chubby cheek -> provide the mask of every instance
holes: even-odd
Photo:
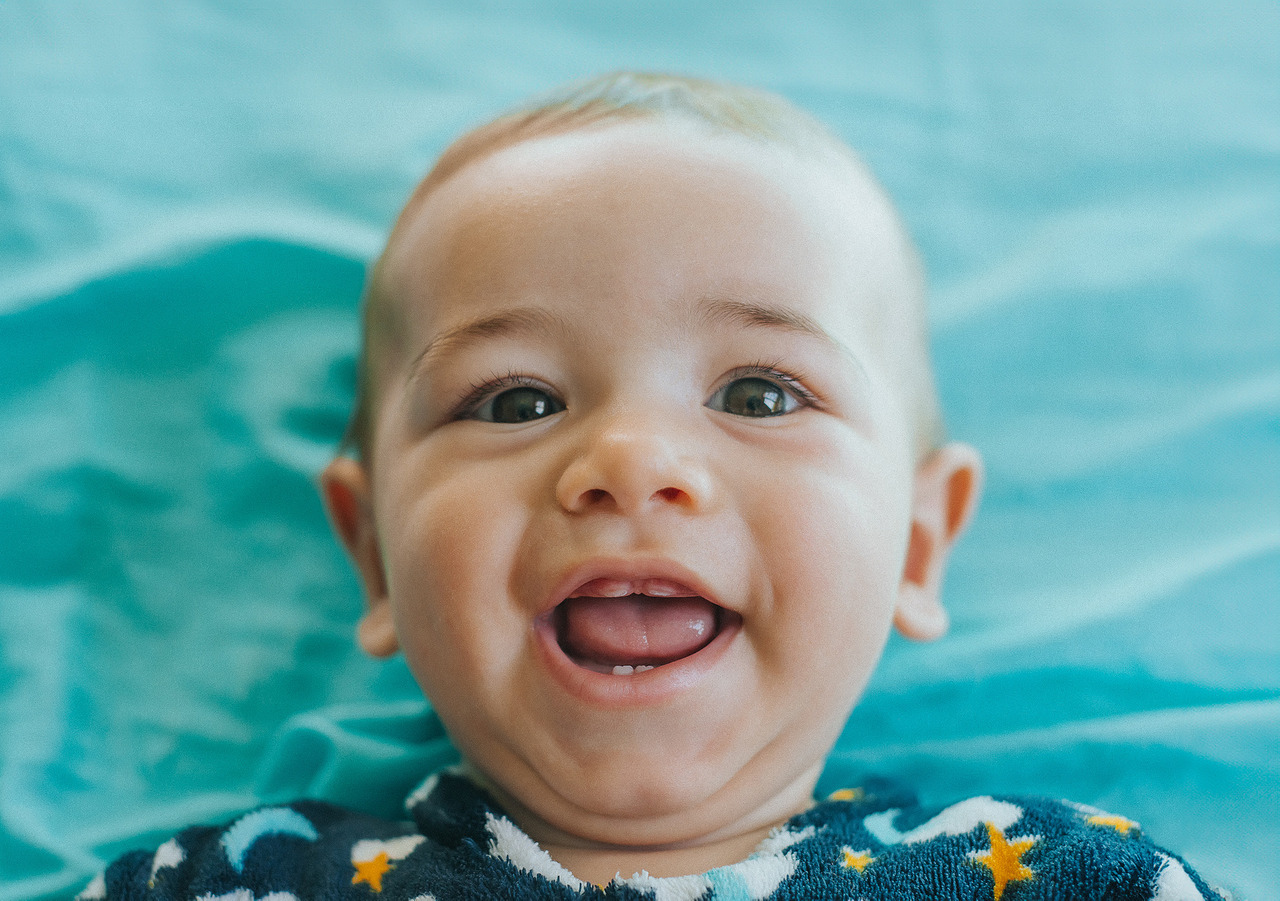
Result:
[[[406,659],[424,690],[442,710],[459,698],[500,697],[493,687],[509,672],[522,645],[527,624],[510,598],[511,563],[525,526],[527,508],[515,492],[483,467],[453,468],[446,478],[388,483],[383,532],[390,594],[397,630]]]
[[[827,700],[829,716],[843,720],[878,662],[889,633],[901,577],[909,525],[906,489],[896,472],[860,474],[856,458],[845,467],[814,465],[797,478],[795,470],[771,502],[752,512],[757,545],[767,558],[770,606],[761,631],[751,636],[763,665],[793,696]]]

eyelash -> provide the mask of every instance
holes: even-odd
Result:
[[[470,418],[484,402],[502,392],[513,388],[528,387],[554,394],[544,382],[510,371],[503,375],[471,383],[468,392],[456,406],[451,416],[454,421]],[[783,370],[779,364],[761,360],[745,366],[735,368],[722,379],[716,391],[736,380],[754,377],[763,377],[777,382],[793,394],[804,407],[816,407],[821,405],[820,397],[806,387],[804,374]]]
[[[806,386],[807,379],[802,373],[782,369],[780,363],[759,360],[751,364],[733,369],[720,383],[717,392],[722,387],[742,378],[761,377],[778,382],[797,397],[803,407],[821,407],[821,398]]]
[[[528,387],[543,391],[550,395],[555,395],[546,384],[536,379],[510,371],[504,375],[492,377],[486,380],[472,382],[469,391],[455,407],[451,416],[451,420],[460,420],[469,418],[474,415],[484,402],[502,392],[513,388]]]

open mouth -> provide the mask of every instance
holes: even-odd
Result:
[[[599,673],[634,677],[695,655],[713,641],[737,614],[722,608],[676,581],[656,578],[627,579],[597,578],[583,584],[554,609],[552,616],[556,639],[564,653],[579,667]]]

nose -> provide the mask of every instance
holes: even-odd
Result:
[[[563,509],[571,513],[600,511],[633,514],[656,508],[677,508],[689,512],[702,512],[712,503],[713,480],[701,457],[690,446],[690,441],[679,436],[672,424],[658,424],[652,418],[630,419],[616,415],[589,432],[585,441],[563,471],[556,486],[556,498]]]

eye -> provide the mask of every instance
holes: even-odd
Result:
[[[756,376],[749,376],[733,379],[717,390],[707,402],[707,406],[737,416],[757,418],[777,416],[790,413],[804,405],[793,390],[780,384],[781,378],[775,379]]]
[[[520,385],[491,395],[472,410],[468,418],[489,422],[508,424],[522,423],[546,417],[565,410],[565,405],[546,391],[534,386]]]

